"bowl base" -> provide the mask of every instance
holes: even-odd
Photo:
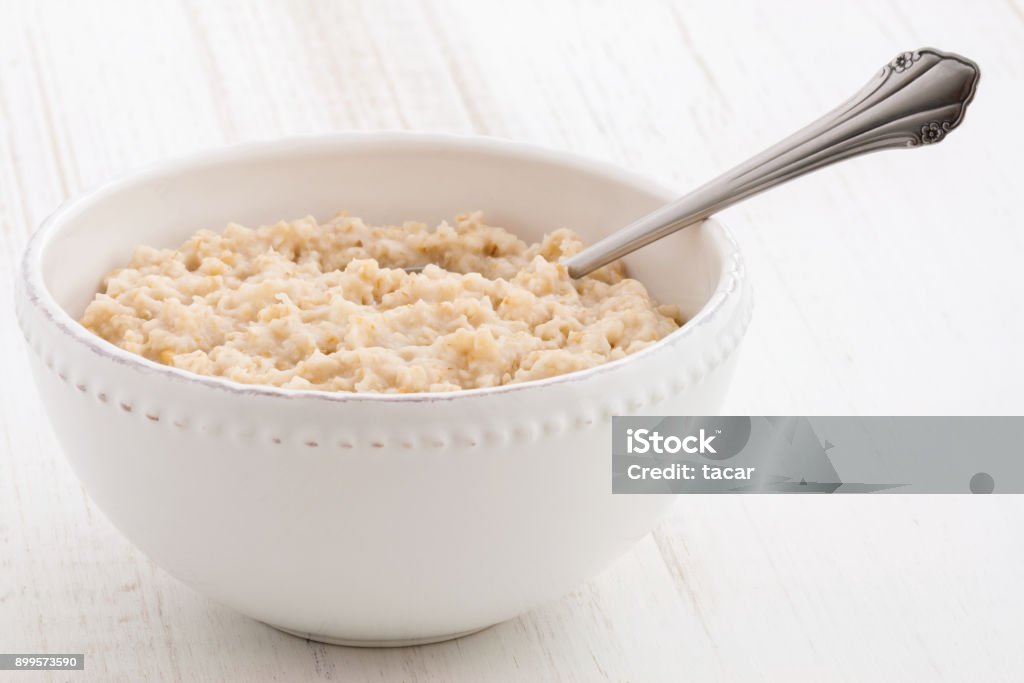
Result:
[[[437,643],[455,639],[474,634],[489,628],[491,625],[454,633],[418,638],[387,640],[372,640],[350,639],[307,633],[271,624],[267,624],[275,629],[300,638],[323,643],[350,647],[379,648],[405,647]]]

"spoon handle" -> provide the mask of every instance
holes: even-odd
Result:
[[[564,261],[572,277],[578,278],[662,237],[707,218],[714,213],[755,194],[838,161],[869,152],[892,148],[911,148],[940,142],[961,122],[967,105],[973,98],[980,75],[978,65],[962,56],[929,48],[901,53],[889,63],[861,90],[842,105],[777,144],[679,199],[645,216]]]

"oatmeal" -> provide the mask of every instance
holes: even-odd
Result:
[[[557,261],[582,249],[581,238],[566,228],[550,233],[538,244],[529,245],[503,229],[487,225],[478,212],[432,228],[416,221],[397,226],[372,226],[343,213],[323,224],[310,217],[252,229],[231,223],[222,233],[200,231],[177,249],[136,248],[129,264],[110,273],[83,315],[82,325],[125,350],[173,367],[250,384],[333,391],[392,392],[450,391],[518,383],[584,369],[637,352],[675,330],[682,321],[677,307],[654,303],[642,283],[627,277],[618,262],[575,281]],[[400,268],[430,263],[418,274]]]

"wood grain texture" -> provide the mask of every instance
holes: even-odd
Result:
[[[1018,414],[1024,411],[1023,230],[1019,164],[1024,152],[1024,5],[1019,0],[756,3],[752,0],[641,2],[258,1],[0,2],[0,359],[0,651],[87,652],[87,671],[78,677],[38,674],[37,680],[701,681],[1018,681],[1024,674],[1020,634],[1023,504],[1014,497],[689,498],[659,529],[611,568],[558,603],[459,641],[393,652],[326,647],[284,635],[205,600],[160,571],[126,542],[92,506],[58,451],[24,363],[25,350],[10,311],[12,275],[28,234],[63,198],[142,163],[226,143],[346,129],[405,128],[497,135],[608,159],[686,190],[809,120],[851,93],[894,53],[927,44],[962,52],[979,61],[985,75],[965,126],[938,148],[859,159],[785,187],[722,214],[743,246],[759,303],[725,412],[744,414]]]

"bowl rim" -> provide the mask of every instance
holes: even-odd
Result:
[[[569,151],[563,151],[497,137],[399,130],[395,131],[355,131],[293,136],[223,146],[157,161],[124,171],[64,201],[40,223],[26,246],[19,275],[27,302],[63,335],[100,358],[146,374],[156,374],[171,381],[188,383],[240,395],[339,402],[408,403],[464,400],[539,389],[554,385],[570,385],[613,371],[667,348],[720,315],[732,300],[739,297],[746,279],[738,244],[728,228],[714,217],[705,220],[719,246],[724,246],[718,283],[706,302],[680,328],[638,352],[590,368],[536,380],[498,386],[443,392],[421,392],[401,394],[297,389],[239,382],[219,376],[207,376],[156,362],[123,349],[87,330],[55,301],[42,276],[42,256],[66,218],[93,204],[132,186],[150,182],[162,176],[245,159],[291,153],[300,154],[311,149],[372,147],[397,148],[440,146],[461,151],[480,151],[498,156],[558,165],[601,176],[618,183],[644,189],[663,195],[667,201],[679,194],[654,180],[614,164]]]

